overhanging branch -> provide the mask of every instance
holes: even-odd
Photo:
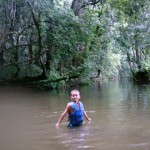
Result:
[[[31,59],[26,60],[22,61],[21,61],[17,63],[16,62],[12,63],[2,66],[0,66],[0,70],[4,69],[5,68],[10,66],[15,65],[26,63],[33,60],[37,59],[41,59],[39,58],[44,55],[47,51],[48,51],[50,50],[46,50],[44,51],[38,55],[34,57]]]

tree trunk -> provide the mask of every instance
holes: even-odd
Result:
[[[2,51],[4,50],[0,51],[0,66],[4,66],[3,65],[5,62],[4,55],[4,51]]]
[[[136,56],[135,61],[137,62],[135,62],[139,70],[140,70],[141,66],[140,59],[140,52],[138,46],[138,35],[137,33],[134,37],[135,45],[134,44],[135,50],[135,58]]]
[[[82,8],[84,0],[73,0],[71,7],[71,8],[76,16],[80,17],[80,16],[82,13]]]
[[[39,56],[42,52],[42,39],[41,34],[40,25],[36,18],[30,3],[27,1],[27,3],[31,11],[31,14],[36,28],[38,33],[38,48],[39,46],[38,54]],[[41,66],[43,71],[42,76],[45,76],[46,78],[46,69],[44,63],[42,61],[41,55],[39,58]]]

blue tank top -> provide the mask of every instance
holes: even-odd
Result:
[[[69,104],[73,109],[74,110],[69,116],[70,121],[70,125],[74,126],[82,124],[82,123],[84,119],[84,107],[82,103],[83,102],[79,102],[79,105],[74,102],[70,102]]]

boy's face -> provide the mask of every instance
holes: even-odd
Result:
[[[71,92],[71,101],[72,99],[75,103],[76,102],[80,99],[80,95],[79,92],[75,91]]]

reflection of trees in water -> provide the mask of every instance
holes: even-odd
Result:
[[[127,94],[127,98],[126,98],[128,103],[128,107],[129,111],[131,109],[135,109],[144,110],[150,107],[148,88],[150,88],[146,86],[142,86],[132,85],[132,87],[131,85],[129,89],[128,87]]]
[[[102,88],[102,84],[103,83],[99,82],[96,84],[98,85],[98,89],[101,90]]]

